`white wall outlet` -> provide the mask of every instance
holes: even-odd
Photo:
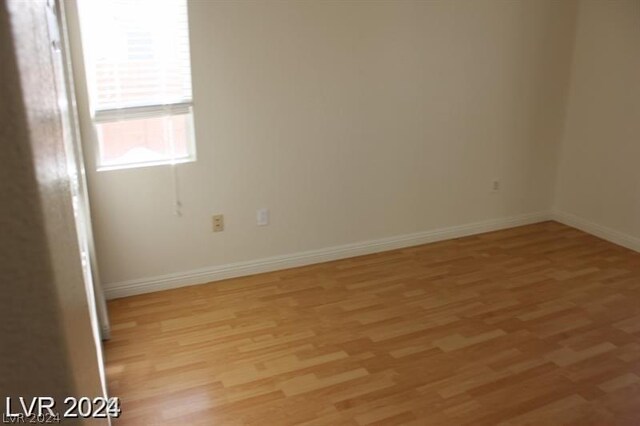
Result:
[[[499,192],[500,190],[500,182],[498,179],[494,179],[492,182],[492,192]]]
[[[257,225],[260,226],[267,226],[269,223],[269,210],[266,208],[261,208],[257,210]]]
[[[213,232],[220,232],[224,230],[224,216],[221,214],[217,214],[219,215],[214,215],[212,218],[212,228]]]

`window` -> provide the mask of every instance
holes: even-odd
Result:
[[[181,162],[195,160],[188,25],[186,0],[79,0],[79,12],[86,72],[92,115],[97,135],[98,169],[106,169]]]

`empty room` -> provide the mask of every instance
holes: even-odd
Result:
[[[640,425],[640,0],[0,0],[0,132],[4,152],[0,156],[0,388],[2,423],[132,425]]]

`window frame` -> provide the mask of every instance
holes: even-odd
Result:
[[[193,92],[193,79],[191,55],[190,29],[188,17],[188,1],[184,0],[187,11],[187,35],[189,39],[189,70],[191,81],[191,97],[176,100],[166,104],[158,104],[154,103],[135,105],[118,108],[96,108],[97,89],[94,75],[89,75],[95,71],[95,61],[93,61],[91,52],[87,50],[86,37],[84,27],[89,24],[82,18],[81,8],[89,6],[87,1],[76,0],[77,21],[82,55],[81,59],[87,95],[92,132],[94,157],[97,172],[126,169],[144,168],[155,166],[180,164],[193,162],[197,161],[197,154],[195,136]],[[186,140],[187,155],[185,156],[155,160],[111,164],[103,160],[103,142],[99,136],[98,125],[135,120],[176,116],[185,115],[187,127]]]

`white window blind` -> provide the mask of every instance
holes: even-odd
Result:
[[[79,7],[88,87],[98,141],[99,163],[103,167],[170,162],[193,159],[195,154],[193,141],[191,79],[187,7],[186,0],[82,0]]]

